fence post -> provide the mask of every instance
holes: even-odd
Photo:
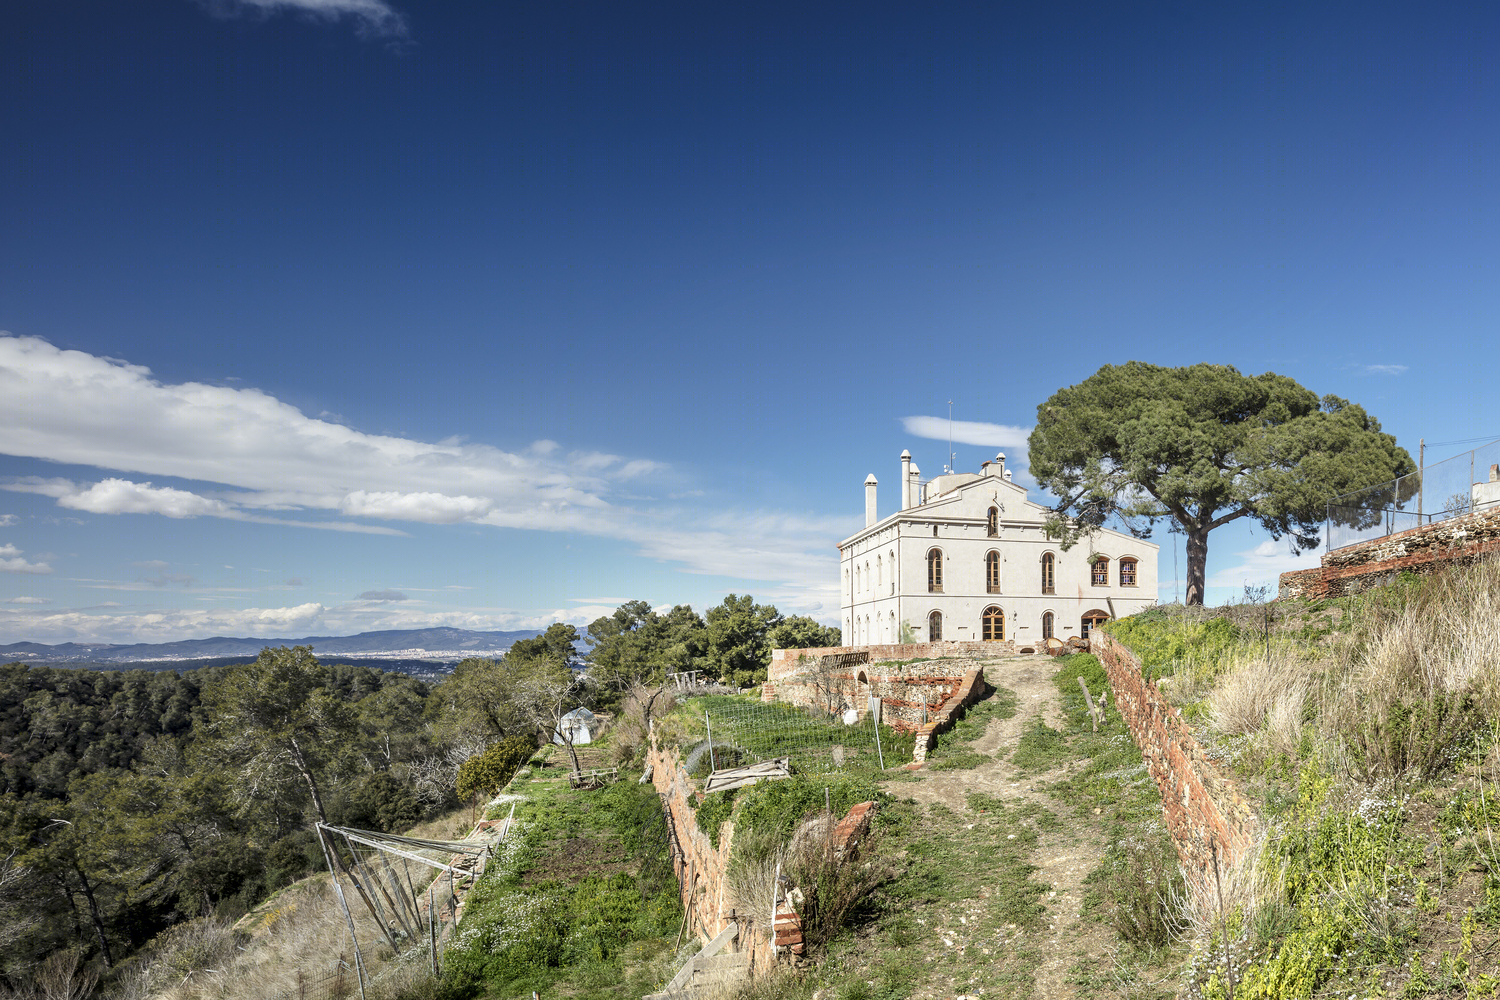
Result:
[[[705,709],[705,722],[708,739],[708,746],[711,765],[711,771],[716,771],[717,767],[712,745],[712,737],[711,724],[709,720],[709,713]]]

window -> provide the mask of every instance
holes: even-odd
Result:
[[[1055,559],[1052,553],[1045,553],[1042,558],[1042,594],[1055,594]]]
[[[942,640],[942,617],[941,613],[937,611],[932,611],[928,618],[928,641],[933,642],[937,642]]]
[[[1108,571],[1109,561],[1106,557],[1098,556],[1092,564],[1091,577],[1093,586],[1108,586]]]
[[[895,643],[899,641],[899,634],[897,630],[895,615],[893,611],[889,613],[889,641]]]
[[[879,588],[882,583],[883,572],[882,561],[882,557],[877,556],[875,567],[876,572],[875,579],[875,587]]]
[[[856,565],[854,573],[854,589],[855,593],[859,592],[861,583],[860,570],[859,565]]]
[[[1110,616],[1102,610],[1093,610],[1086,613],[1081,620],[1081,632],[1082,638],[1087,639],[1092,629],[1110,620]]]
[[[867,590],[873,589],[873,579],[869,562],[867,560],[864,565],[864,579]]]
[[[986,556],[986,584],[987,592],[993,594],[1000,593],[1000,554],[996,551],[991,551]]]
[[[1054,625],[1055,619],[1053,613],[1049,611],[1044,614],[1042,620],[1042,636],[1044,640],[1053,638],[1055,629]]]
[[[1119,581],[1121,586],[1137,586],[1137,560],[1132,558],[1125,558],[1120,560],[1119,567]]]
[[[932,527],[932,531],[933,537],[938,537],[938,527],[935,523]]]
[[[1004,641],[1004,629],[1005,617],[1002,609],[997,606],[991,606],[983,611],[982,624],[982,637],[984,641]]]
[[[927,559],[928,565],[928,588],[931,593],[943,593],[943,556],[941,550],[935,548],[929,551]]]
[[[887,562],[889,569],[890,580],[889,585],[889,591],[891,595],[895,595],[896,589],[897,575],[895,555],[893,550],[888,553],[888,558]]]
[[[998,536],[998,522],[999,512],[997,507],[991,506],[988,511],[987,526],[987,536],[994,537]]]

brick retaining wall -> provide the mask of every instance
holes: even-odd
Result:
[[[1115,705],[1130,730],[1160,791],[1165,824],[1184,865],[1192,873],[1207,876],[1211,871],[1213,845],[1217,845],[1221,867],[1256,845],[1260,823],[1233,783],[1207,757],[1176,709],[1144,675],[1136,656],[1101,630],[1091,631],[1091,649],[1105,667],[1114,696]]]
[[[1278,597],[1316,599],[1341,596],[1391,581],[1402,570],[1426,573],[1446,565],[1469,562],[1500,551],[1500,507],[1493,507],[1379,538],[1342,547],[1324,555],[1318,567],[1281,574]]]

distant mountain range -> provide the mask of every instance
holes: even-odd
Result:
[[[320,658],[361,659],[402,659],[452,663],[469,656],[492,656],[505,652],[515,641],[540,635],[538,630],[510,631],[475,631],[446,627],[439,628],[373,631],[345,637],[313,636],[298,638],[247,638],[219,637],[163,643],[107,644],[62,643],[55,646],[25,641],[0,646],[0,662],[22,661],[29,663],[142,663],[257,656],[264,647],[309,645]]]

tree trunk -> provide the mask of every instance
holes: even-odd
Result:
[[[106,968],[112,968],[113,964],[111,953],[105,932],[101,913],[91,884],[85,872],[79,867],[75,865],[75,870],[79,876],[83,893],[89,905],[90,917],[99,942],[103,958]]]
[[[1186,575],[1185,604],[1189,606],[1200,606],[1204,605],[1205,591],[1206,559],[1208,548],[1208,528],[1191,528],[1186,533]]]
[[[294,737],[291,741],[295,765],[307,784],[320,822],[326,824],[327,819],[320,793],[310,767],[297,742]]]

